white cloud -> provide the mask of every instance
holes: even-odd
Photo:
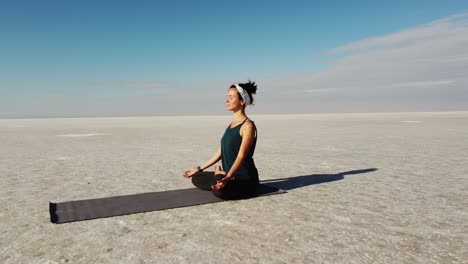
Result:
[[[342,52],[366,50],[366,49],[392,47],[408,45],[414,43],[418,43],[422,41],[429,41],[434,38],[439,38],[444,35],[449,36],[455,34],[466,32],[468,13],[462,13],[464,14],[459,14],[446,18],[438,20],[413,28],[407,29],[397,33],[388,35],[370,38],[344,45],[330,50],[329,53],[333,54]]]
[[[305,110],[319,110],[322,105],[337,104],[341,108],[337,111],[353,111],[356,104],[361,109],[372,111],[392,109],[376,109],[382,106],[389,107],[396,106],[401,107],[410,106],[412,111],[415,105],[422,106],[421,110],[440,110],[464,107],[468,109],[468,23],[468,13],[465,13],[434,21],[430,23],[391,34],[367,39],[351,43],[332,49],[328,53],[352,52],[352,54],[339,59],[329,68],[320,72],[258,81],[269,90],[265,92],[270,101],[281,99],[283,104],[290,100],[291,109]],[[305,103],[314,103],[314,109],[305,107]],[[304,105],[299,104],[303,101]]]
[[[456,81],[454,80],[437,80],[435,81],[424,81],[412,82],[408,82],[395,84],[392,86],[397,87],[425,87],[444,86],[449,85],[454,83]]]

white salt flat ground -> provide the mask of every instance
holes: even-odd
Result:
[[[285,188],[289,193],[240,201],[234,201],[58,225],[49,223],[48,202],[94,198],[192,187],[190,181],[182,177],[183,171],[208,159],[218,146],[222,134],[232,116],[58,119],[0,120],[0,263],[295,263],[467,263],[468,253],[468,112],[438,113],[329,114],[252,116],[258,127],[259,138],[255,158],[261,179]]]

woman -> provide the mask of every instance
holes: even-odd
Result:
[[[246,83],[233,84],[228,90],[226,101],[226,105],[228,110],[233,112],[233,121],[227,128],[221,140],[221,145],[215,154],[204,164],[195,168],[185,171],[184,176],[188,178],[192,177],[192,183],[197,187],[204,190],[212,190],[215,195],[223,199],[237,199],[247,197],[254,194],[259,184],[258,172],[254,163],[253,156],[255,149],[257,137],[255,124],[246,116],[245,111],[246,106],[253,104],[253,94],[255,94],[257,89],[256,83],[250,81]],[[214,174],[209,172],[201,173],[206,169],[210,167],[221,159],[222,161],[222,167],[216,165]]]

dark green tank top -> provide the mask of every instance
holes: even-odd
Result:
[[[240,135],[240,128],[245,122],[248,118],[232,129],[229,124],[221,140],[221,146],[222,164],[223,170],[227,173],[231,168],[239,152],[240,146],[242,141],[242,137]],[[241,165],[234,175],[234,180],[245,180],[257,182],[259,181],[258,172],[254,163],[253,156],[256,147],[257,135],[255,135],[254,141],[246,157]]]

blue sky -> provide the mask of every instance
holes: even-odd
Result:
[[[0,1],[0,118],[23,117],[163,115],[168,114],[229,114],[224,107],[224,99],[227,87],[234,82],[243,82],[249,78],[258,82],[259,88],[257,102],[252,113],[363,112],[401,110],[401,111],[464,110],[467,96],[463,74],[453,75],[458,69],[466,69],[466,59],[457,65],[449,64],[453,72],[433,80],[434,73],[442,68],[427,69],[424,65],[414,71],[416,79],[406,79],[393,83],[373,83],[370,97],[362,96],[362,89],[371,83],[364,72],[357,80],[349,80],[349,70],[367,60],[359,69],[380,77],[380,71],[390,73],[382,61],[377,66],[369,67],[375,61],[366,57],[376,50],[384,53],[393,45],[414,45],[406,40],[426,31],[423,41],[427,38],[446,41],[430,49],[459,47],[455,54],[465,54],[466,50],[462,47],[466,40],[455,36],[466,35],[466,14],[468,10],[468,1],[338,1],[283,1],[279,2],[267,1]],[[438,86],[437,91],[415,91],[381,95],[384,88],[394,91],[396,87],[414,87],[419,85]],[[438,102],[442,89],[449,90],[446,101]],[[377,48],[369,45],[369,40],[380,38]],[[340,93],[343,82],[354,88]],[[428,101],[418,99],[422,93],[430,93]],[[318,91],[330,91],[323,95],[307,98]],[[445,60],[452,55],[443,53],[445,57],[438,57],[433,60]],[[407,59],[411,53],[401,51],[400,55]],[[455,39],[448,44],[447,32]],[[402,59],[396,69],[408,63]],[[434,52],[428,49],[421,59]],[[333,87],[324,85],[338,81]],[[389,39],[398,39],[389,43],[383,43]],[[358,51],[353,46],[362,45]],[[462,28],[454,33],[453,28]]]

